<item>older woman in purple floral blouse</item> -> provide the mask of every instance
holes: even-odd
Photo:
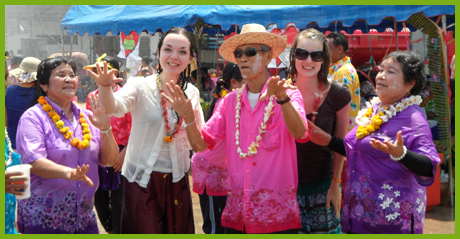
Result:
[[[77,91],[78,79],[75,75],[75,63],[59,57],[46,59],[39,64],[37,76],[40,88],[37,92],[47,97],[40,97],[39,103],[32,107],[24,113],[19,122],[16,141],[18,152],[21,156],[23,163],[32,165],[30,182],[31,188],[31,197],[18,202],[18,232],[25,234],[51,233],[55,234],[98,233],[96,214],[93,209],[94,202],[93,197],[99,183],[97,164],[105,165],[112,165],[116,161],[118,154],[118,147],[110,129],[110,117],[98,106],[96,98],[92,97],[92,106],[93,112],[79,108],[72,100]]]

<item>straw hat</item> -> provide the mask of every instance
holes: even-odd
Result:
[[[37,78],[36,78],[38,66],[41,61],[38,59],[34,57],[27,57],[22,60],[22,61],[19,67],[14,69],[9,72],[9,74],[15,77],[19,80],[20,83],[29,83],[37,80]]]
[[[279,35],[267,32],[266,28],[259,24],[247,24],[242,27],[241,33],[230,38],[224,41],[222,45],[219,50],[222,57],[228,61],[236,63],[234,56],[233,51],[239,46],[247,44],[263,44],[269,46],[272,50],[273,58],[277,57],[279,54],[283,52],[287,45],[287,41]]]
[[[96,63],[99,63],[100,68],[103,68],[103,63],[102,59],[103,59],[108,55],[105,53],[99,57],[94,64],[85,66],[84,65],[83,69],[95,69],[96,67]],[[108,69],[110,70],[114,70],[118,72],[120,72],[109,63],[107,63]]]

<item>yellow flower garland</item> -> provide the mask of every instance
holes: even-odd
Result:
[[[84,148],[89,148],[91,139],[91,132],[89,128],[89,125],[84,117],[84,115],[81,111],[79,121],[81,125],[82,129],[83,137],[83,142],[75,137],[72,137],[73,133],[72,131],[69,131],[69,127],[64,127],[64,122],[60,118],[60,117],[52,107],[46,100],[44,96],[42,96],[38,99],[38,103],[43,106],[42,107],[44,111],[48,113],[48,115],[52,120],[61,133],[63,134],[65,139],[71,139],[71,145],[81,150]]]
[[[366,103],[369,108],[361,110],[355,120],[358,127],[356,134],[357,139],[361,139],[369,134],[374,132],[379,129],[382,124],[386,122],[391,118],[395,116],[399,112],[401,112],[410,106],[415,105],[420,105],[422,102],[421,96],[417,95],[415,96],[413,95],[400,101],[389,107],[387,107],[381,112],[375,115],[369,120],[373,113],[372,105],[379,103],[380,99],[375,96],[371,101]]]
[[[381,124],[382,126],[383,122],[383,120],[379,117],[384,115],[385,114],[384,112],[380,112],[380,113],[373,116],[370,124],[364,127],[364,126],[359,125],[356,134],[357,139],[360,139],[379,129]],[[366,117],[368,120],[371,115],[372,115],[373,111],[372,107],[369,107],[363,117]],[[386,110],[389,108],[387,107],[384,109]]]

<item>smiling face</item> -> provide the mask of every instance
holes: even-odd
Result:
[[[49,98],[56,103],[70,102],[76,94],[78,85],[78,78],[75,74],[72,68],[69,64],[63,63],[52,70],[48,85],[40,85],[47,94],[48,98]]]
[[[305,60],[300,60],[296,58],[295,61],[295,65],[297,73],[298,78],[308,77],[309,78],[313,77],[317,77],[318,73],[320,70],[324,60],[320,62],[316,62],[312,60],[312,59],[310,54]],[[296,48],[300,48],[305,50],[309,52],[319,51],[323,51],[323,44],[320,40],[308,39],[301,36],[298,41]]]
[[[181,34],[170,33],[166,36],[161,47],[160,52],[159,58],[161,66],[165,73],[173,75],[179,75],[185,69],[192,59],[190,51],[190,43],[187,37]]]
[[[404,75],[400,65],[394,58],[389,57],[383,61],[380,67],[379,66],[379,71],[376,77],[376,93],[379,97],[383,104],[393,104],[401,100],[404,96],[408,95],[410,91],[415,84],[415,80],[410,83],[404,83]]]
[[[270,63],[271,57],[271,51],[268,52],[258,51],[255,56],[248,56],[245,54],[238,58],[236,58],[236,62],[240,69],[242,77],[247,80],[251,80],[260,74],[267,69],[268,64]],[[244,51],[251,48],[254,48],[261,51],[261,44],[248,44],[246,45],[241,45],[234,50],[240,50]]]

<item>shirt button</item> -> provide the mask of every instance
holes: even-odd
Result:
[[[251,129],[250,133],[252,134],[253,132]]]
[[[245,171],[248,173],[249,173],[249,170]]]
[[[61,115],[63,115],[64,117],[65,113],[64,110],[63,112],[62,110]]]

